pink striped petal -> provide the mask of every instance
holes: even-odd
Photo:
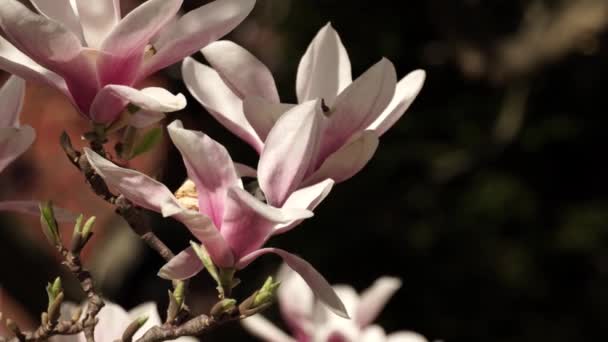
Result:
[[[16,0],[6,0],[0,8],[0,25],[6,34],[7,38],[20,50],[44,67],[55,72],[64,78],[77,105],[82,112],[86,114],[97,90],[97,81],[96,72],[90,58],[87,55],[80,42],[79,38],[63,25],[32,12]]]
[[[334,29],[330,22],[320,30],[312,41],[301,60],[298,69],[296,86],[298,99],[300,103],[318,98],[322,98],[328,106],[332,106],[336,97],[344,89],[352,82],[351,69],[351,64],[347,53],[338,34]]]
[[[275,248],[264,248],[251,253],[241,258],[236,265],[237,269],[243,269],[262,255],[269,253],[273,253],[278,255],[284,260],[287,265],[301,276],[311,289],[317,298],[326,305],[329,309],[340,317],[349,318],[348,314],[342,302],[325,278],[308,262],[286,251]]]
[[[279,103],[280,101],[274,79],[269,69],[251,53],[242,47],[230,41],[225,40],[211,43],[201,50],[206,59],[209,63],[218,73],[222,79],[237,96],[242,99],[249,96],[255,96],[260,97],[272,103]]]
[[[187,248],[174,257],[161,268],[158,274],[159,277],[171,280],[183,280],[188,279],[194,276],[205,268],[191,246]]]
[[[217,40],[231,31],[244,20],[253,8],[256,0],[216,0],[199,8],[187,13],[160,35],[158,39],[154,44],[157,53],[147,61],[141,76],[144,77],[181,60],[201,49],[211,42]]]
[[[243,101],[243,111],[246,118],[262,141],[267,139],[268,134],[280,116],[294,107],[296,105],[274,102],[270,102],[260,97],[255,96],[251,97],[246,97]]]
[[[84,45],[86,43],[80,21],[79,16],[75,13],[76,8],[71,5],[76,2],[73,0],[29,0],[39,12],[48,18],[56,21],[62,24],[77,36]],[[96,1],[89,7],[95,7],[97,4],[105,2],[104,0]]]
[[[9,127],[19,127],[19,115],[22,109],[25,92],[25,81],[18,77],[12,76],[5,83],[0,90],[0,128]]]
[[[69,100],[73,102],[72,97],[67,88],[65,81],[59,76],[53,72],[41,66],[19,50],[0,35],[0,69],[4,70],[27,80],[34,81],[46,84],[59,90],[67,96]]]
[[[393,64],[388,60],[384,58],[358,78],[339,95],[329,114],[328,127],[323,145],[327,148],[327,152],[332,153],[348,140],[354,134],[365,129],[380,116],[394,96],[396,83],[396,73]]]
[[[227,86],[220,77],[218,73],[211,68],[198,62],[191,58],[186,58],[183,63],[182,68],[182,74],[186,85],[191,93],[209,112],[212,116],[233,133],[246,142],[259,152],[262,150],[263,143],[245,117],[242,102]]]
[[[33,128],[29,126],[22,126],[18,128],[12,127],[0,128],[0,172],[6,168],[13,161],[27,150],[31,146],[35,139],[36,134]]]
[[[162,88],[152,87],[139,90],[127,86],[117,85],[107,85],[96,96],[91,107],[90,116],[92,120],[98,123],[110,123],[117,119],[126,105],[130,103],[145,111],[160,112],[173,112],[183,109],[186,105],[186,99],[182,94],[174,95]]]
[[[318,183],[298,190],[292,193],[285,202],[282,208],[292,208],[307,209],[313,211],[325,198],[331,190],[335,182],[331,179],[327,179]],[[277,235],[282,234],[290,230],[299,224],[302,220],[298,220],[285,224],[276,225],[274,230],[273,235]]]
[[[360,297],[360,301],[354,315],[354,320],[360,327],[364,327],[370,324],[375,320],[386,304],[393,295],[401,286],[401,280],[393,277],[382,277],[375,281],[373,285],[362,293]]]
[[[205,245],[213,259],[220,266],[229,267],[233,265],[233,257],[226,243],[213,223],[207,216],[181,207],[173,194],[161,183],[137,171],[119,167],[105,159],[86,147],[85,153],[93,168],[105,181],[111,191],[122,194],[126,198],[135,204],[143,208],[160,213],[165,217],[172,217],[181,222],[190,230],[195,237]]]
[[[318,100],[306,102],[295,107],[282,115],[268,135],[258,166],[258,174],[260,186],[264,193],[269,204],[281,207],[290,194],[298,188],[310,167],[317,150],[322,128],[325,118],[322,113],[321,106]]]
[[[391,102],[383,112],[367,129],[374,130],[380,136],[393,126],[411,105],[419,93],[424,83],[426,76],[425,70],[414,70],[397,83],[395,94]]]
[[[40,216],[40,201],[0,201],[0,211],[8,211],[21,213],[34,216]],[[54,207],[53,209],[55,217],[58,222],[67,223],[74,223],[77,217],[75,214],[65,209],[57,207]]]
[[[188,177],[195,183],[199,200],[199,211],[210,217],[219,229],[223,231],[222,219],[224,215],[226,198],[228,189],[238,183],[238,177],[231,158],[225,147],[201,132],[183,129],[181,121],[176,120],[167,127],[170,138],[181,153],[188,172]]]
[[[120,0],[75,0],[80,21],[82,28],[88,47],[99,49],[103,41],[106,37],[119,22],[121,17]],[[45,0],[50,2],[55,0]]]
[[[378,146],[379,142],[377,134],[372,131],[364,131],[343,146],[337,151],[325,159],[319,168],[304,181],[304,184],[313,184],[325,179],[330,178],[336,181],[337,183],[342,182],[350,178],[360,171],[369,161],[373,156]]]
[[[97,60],[99,79],[102,85],[111,84],[120,84],[131,85],[136,81],[144,55],[146,47],[154,36],[173,18],[181,6],[183,0],[148,0],[136,8],[120,21],[104,40],[101,49],[104,53]]]
[[[245,255],[261,247],[271,234],[273,228],[276,224],[290,222],[296,220],[300,220],[311,217],[313,215],[311,211],[300,209],[281,209],[270,206],[262,202],[246,191],[238,187],[233,187],[228,190],[225,206],[225,211],[221,231],[222,236],[226,239],[237,259],[241,256]]]
[[[264,341],[271,342],[298,342],[288,335],[262,316],[258,314],[247,318],[240,321],[243,327],[253,335],[259,338]]]

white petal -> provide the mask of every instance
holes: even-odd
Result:
[[[362,327],[372,323],[392,296],[401,286],[401,280],[393,277],[382,277],[375,281],[375,283],[361,294],[361,300],[355,313],[354,318],[357,324]]]
[[[25,92],[25,81],[18,77],[12,76],[5,83],[0,90],[0,128],[9,127],[19,127],[19,115],[22,109]]]
[[[411,105],[419,93],[424,83],[426,76],[425,72],[422,70],[414,70],[397,83],[395,94],[391,102],[379,117],[370,125],[368,129],[376,131],[379,137],[380,136],[385,133],[389,128],[393,126]]]
[[[408,331],[405,331],[401,332],[396,332],[388,335],[387,342],[428,342],[428,340],[423,336],[417,333]]]
[[[129,118],[129,125],[138,128],[145,128],[162,120],[167,116],[164,113],[155,111],[140,110],[133,114]]]
[[[224,40],[215,42],[202,49],[201,51],[209,63],[218,73],[231,90],[241,99],[251,96],[261,97],[267,101],[274,103],[280,102],[274,79],[269,69],[260,61],[248,51],[233,42]]]
[[[75,0],[30,0],[36,9],[42,14],[49,18],[61,23],[71,31],[78,37],[80,38],[81,42],[85,43],[82,29],[79,18],[72,4]],[[98,0],[94,3],[101,3],[105,0]]]
[[[242,101],[230,90],[220,77],[218,73],[211,68],[198,62],[191,58],[186,58],[183,63],[182,68],[182,74],[187,87],[191,93],[209,112],[212,116],[233,133],[248,143],[259,152],[262,150],[263,144],[253,128],[246,119],[244,114]]]
[[[27,150],[31,146],[35,139],[36,135],[32,127],[28,126],[22,126],[18,128],[12,127],[0,128],[0,172],[5,168],[13,161]]]
[[[257,314],[240,321],[242,326],[248,331],[255,336],[265,341],[270,342],[296,342],[296,340],[292,338],[285,333],[259,314]]]
[[[99,49],[103,40],[118,23],[121,17],[120,8],[120,0],[97,0],[93,1],[87,0],[76,0],[77,8],[85,38],[88,46],[92,48]]]
[[[386,342],[386,335],[384,331],[380,326],[374,325],[363,330],[359,339],[358,342]]]
[[[278,103],[270,102],[260,97],[255,96],[251,97],[246,97],[243,101],[243,113],[262,141],[265,141],[270,131],[274,125],[283,114],[293,108],[296,105],[290,104]]]
[[[329,22],[317,34],[309,46],[301,60],[298,69],[296,86],[299,103],[319,98],[323,98],[328,106],[332,105],[337,95],[351,83],[352,81],[350,60],[338,34],[333,28]]]

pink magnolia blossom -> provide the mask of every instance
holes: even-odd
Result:
[[[162,325],[156,304],[152,302],[142,304],[134,308],[128,312],[119,305],[106,301],[104,306],[98,314],[99,321],[95,330],[95,341],[102,342],[107,342],[120,341],[124,332],[130,323],[136,320],[144,317],[148,318],[144,325],[137,331],[133,338],[135,340],[143,336],[144,333],[153,327]],[[75,335],[55,336],[50,339],[51,342],[86,342],[87,340],[83,332]],[[72,312],[76,310],[76,305],[67,303],[62,306],[62,319],[70,320],[72,316]],[[182,337],[173,341],[186,342],[194,342],[199,340],[189,337]],[[86,313],[86,307],[81,311]]]
[[[20,125],[19,116],[22,109],[25,93],[25,81],[18,77],[12,75],[0,89],[0,173],[12,162],[29,148],[33,144],[36,135],[34,129],[28,125]],[[0,201],[0,211],[13,211],[38,216],[40,212],[39,209],[39,202],[27,200],[23,201],[13,201]],[[73,222],[75,215],[63,209],[55,208],[55,214],[58,221],[63,222]]]
[[[299,63],[296,87],[299,103],[322,98],[324,113],[318,125],[311,165],[303,177],[303,186],[328,177],[339,183],[351,177],[363,168],[373,155],[378,145],[378,138],[390,128],[404,113],[412,103],[419,92],[425,80],[425,72],[421,70],[412,71],[398,82],[393,64],[384,58],[352,82],[350,60],[337,32],[328,24],[318,32]],[[185,59],[182,67],[185,83],[192,94],[217,120],[259,152],[263,151],[269,139],[275,138],[271,134],[274,125],[280,125],[279,117],[294,105],[281,103],[274,79],[266,66],[245,49],[229,41],[217,41],[201,50],[211,67],[201,64],[190,58]]]
[[[162,89],[154,88],[142,91],[132,88],[149,75],[182,59],[234,29],[252,10],[256,0],[217,0],[190,12],[176,20],[176,14],[184,0],[148,0],[121,19],[120,0],[30,0],[41,15],[32,12],[17,0],[4,0],[0,10],[0,26],[5,34],[5,38],[0,37],[0,68],[23,78],[46,83],[60,90],[84,116],[97,123],[108,124],[117,119],[127,104],[132,103],[143,111],[142,116],[150,118],[149,112],[167,112],[179,110],[185,107],[185,98],[180,94],[175,96]]]
[[[334,181],[328,179],[290,193],[280,205],[275,205],[271,202],[265,203],[244,190],[240,175],[248,169],[234,163],[224,147],[203,133],[184,129],[181,122],[177,121],[168,126],[169,136],[182,155],[189,177],[195,188],[189,192],[196,193],[197,201],[179,200],[163,184],[137,171],[118,167],[87,148],[86,154],[91,164],[112,190],[123,195],[138,206],[161,213],[165,217],[172,217],[183,223],[198,240],[202,242],[216,265],[223,268],[243,269],[261,255],[272,253],[279,255],[288,265],[302,276],[318,297],[337,313],[346,316],[343,305],[324,278],[307,261],[278,248],[262,248],[266,241],[274,235],[286,232],[300,221],[313,215],[311,211],[330,191]],[[297,140],[311,130],[310,112],[315,112],[317,107],[314,101],[294,107],[289,115],[294,118],[304,118],[289,131],[284,132],[287,141],[276,148],[270,147],[263,153],[268,153],[267,160],[282,167],[282,176],[272,172],[260,172],[260,179],[267,177],[289,178],[289,173],[299,173],[292,167],[284,167],[289,164],[297,164],[307,148],[307,140]],[[162,268],[158,275],[172,279],[185,279],[193,276],[202,270],[203,266],[191,247],[180,253]],[[297,146],[291,150],[285,150],[283,146]]]
[[[381,327],[372,323],[393,294],[401,287],[401,282],[398,278],[386,277],[380,278],[369,288],[360,295],[351,287],[346,285],[337,285],[333,288],[346,306],[347,310],[353,313],[353,318],[349,320],[330,314],[325,308],[318,305],[315,301],[314,295],[310,292],[300,276],[284,268],[279,277],[282,282],[278,292],[278,301],[281,313],[287,324],[293,333],[293,337],[288,335],[259,314],[241,321],[244,327],[253,334],[268,342],[427,342],[424,337],[414,332],[402,331],[392,333],[387,336]]]

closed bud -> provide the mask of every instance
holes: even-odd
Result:
[[[220,279],[218,271],[209,254],[204,246],[192,241],[190,243],[193,249],[203,264],[205,268],[220,287],[221,287],[222,283]]]
[[[46,202],[41,202],[39,206],[40,212],[40,221],[43,232],[48,240],[52,245],[57,247],[61,245],[60,235],[57,222],[55,218],[52,204],[51,200]]]
[[[256,307],[269,303],[273,302],[276,296],[276,292],[279,286],[280,286],[280,282],[274,282],[272,277],[268,277],[262,287],[259,291],[253,302],[253,306]]]
[[[62,286],[62,282],[60,277],[56,277],[53,283],[48,283],[46,289],[47,294],[48,298],[48,306],[50,307],[52,303],[56,300],[57,296],[63,291]]]
[[[138,318],[129,324],[129,326],[125,330],[122,336],[122,342],[128,342],[132,341],[133,337],[142,326],[147,322],[148,318],[148,316],[143,316]]]
[[[227,314],[234,310],[236,306],[237,301],[235,299],[227,298],[221,300],[215,304],[212,308],[210,314],[211,312],[212,317],[216,318],[220,318],[222,315]]]

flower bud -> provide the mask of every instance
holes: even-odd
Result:
[[[128,342],[132,341],[133,337],[142,326],[146,323],[149,317],[147,316],[141,316],[129,324],[129,325],[124,332],[122,336],[122,342]]]
[[[57,222],[55,218],[52,204],[51,200],[46,202],[41,202],[39,206],[40,210],[40,221],[43,232],[48,240],[52,245],[57,247],[61,246],[61,240]]]
[[[215,304],[212,308],[210,312],[213,318],[219,318],[223,315],[229,313],[233,310],[235,309],[237,301],[235,299],[227,298],[221,300]]]

